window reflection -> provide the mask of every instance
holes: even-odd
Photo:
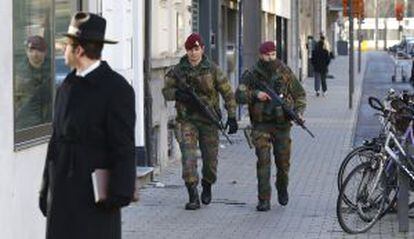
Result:
[[[16,121],[16,129],[18,130],[45,123],[51,121],[51,100],[50,75],[51,71],[49,58],[47,58],[47,44],[43,37],[36,35],[34,36],[29,36],[26,41],[25,48],[26,57],[19,62],[18,65],[15,77],[15,99]]]
[[[64,63],[64,38],[58,35],[67,31],[68,26],[70,22],[72,13],[75,8],[76,1],[70,0],[55,0],[55,30],[56,34],[55,49],[55,86],[58,87],[62,82],[70,70]]]
[[[13,1],[14,17],[14,98],[15,120],[15,129],[19,131],[47,123],[51,121],[52,109],[51,66],[51,47],[50,43],[52,39],[50,18],[51,0],[24,0],[22,1]]]

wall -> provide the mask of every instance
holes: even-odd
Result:
[[[284,18],[290,19],[291,17],[291,1],[289,0],[285,0],[281,1],[279,0],[277,1],[273,1],[277,3],[275,3],[276,14]]]
[[[308,74],[308,60],[310,56],[309,56],[307,48],[306,50],[307,36],[310,36],[308,35],[314,36],[313,26],[314,18],[313,14],[314,10],[314,1],[302,0],[300,0],[299,5],[299,16],[300,28],[299,35],[300,43],[300,47],[302,55],[302,62],[301,60],[302,68],[302,74],[304,78],[306,78]]]
[[[300,26],[299,17],[300,16],[299,11],[299,0],[292,0],[291,7],[291,18],[288,23],[288,44],[290,48],[288,52],[288,64],[299,80],[302,76],[300,72],[301,65],[300,65],[302,60],[300,55],[300,51],[301,45],[299,37]]]
[[[36,239],[44,238],[44,228],[45,222],[37,206],[38,204],[37,199],[46,145],[41,145],[30,149],[15,153],[13,150],[13,76],[12,70],[13,68],[11,60],[13,56],[12,47],[5,46],[12,46],[12,1],[2,1],[0,4],[0,19],[3,25],[0,29],[0,34],[2,37],[2,46],[0,49],[0,73],[2,77],[2,83],[0,89],[0,129],[2,133],[0,141],[0,224],[1,238]]]
[[[191,0],[154,0],[152,3],[152,23],[151,28],[152,34],[151,61],[152,67],[151,80],[152,108],[153,130],[152,141],[154,145],[153,155],[156,165],[156,173],[164,169],[171,161],[179,158],[178,144],[173,137],[170,143],[171,135],[168,128],[168,122],[173,121],[175,115],[174,102],[166,102],[161,92],[164,85],[164,76],[169,68],[178,63],[179,59],[185,54],[184,43],[188,35],[191,35],[191,12],[188,10],[191,5]],[[172,155],[168,155],[169,150],[173,151]]]
[[[144,147],[145,143],[144,138],[144,94],[143,90],[144,86],[143,66],[144,42],[144,11],[145,1],[120,0],[116,1],[112,0],[102,0],[102,10],[103,15],[107,20],[107,27],[106,34],[107,38],[117,40],[119,44],[111,45],[106,43],[103,53],[103,59],[108,61],[109,65],[115,70],[126,78],[132,85],[135,91],[136,101],[136,147]]]
[[[151,25],[152,32],[152,58],[161,59],[180,56],[185,53],[184,44],[186,38],[191,32],[191,13],[187,10],[191,5],[191,1],[187,0],[154,0],[152,3],[152,27]]]

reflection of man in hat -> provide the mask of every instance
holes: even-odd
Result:
[[[219,139],[218,134],[218,128],[204,115],[200,109],[190,103],[194,100],[188,91],[184,90],[181,86],[185,84],[192,87],[201,100],[213,110],[220,112],[219,99],[219,94],[223,97],[227,114],[227,126],[229,126],[229,134],[236,133],[238,126],[235,117],[236,103],[234,98],[234,94],[226,77],[220,69],[204,55],[204,42],[199,34],[193,33],[186,39],[185,46],[187,53],[174,68],[166,76],[166,82],[163,90],[163,94],[166,100],[172,101],[176,101],[177,116],[176,135],[182,154],[182,161],[183,169],[182,177],[188,190],[189,198],[189,202],[185,205],[185,209],[190,210],[195,210],[200,208],[200,202],[197,188],[199,181],[199,176],[197,170],[197,145],[199,145],[203,163],[201,184],[203,188],[201,195],[201,199],[202,203],[208,205],[211,201],[211,186],[215,183],[217,175],[217,159]]]
[[[15,91],[16,125],[16,129],[18,130],[50,122],[51,116],[51,95],[50,82],[51,76],[50,65],[50,61],[46,62],[47,50],[47,45],[43,37],[35,35],[37,36],[29,36],[26,40],[25,44],[26,48],[26,59],[22,61],[17,67],[15,85]]]
[[[120,208],[129,204],[133,197],[136,173],[134,156],[135,99],[133,89],[123,77],[111,69],[107,63],[101,60],[101,54],[104,43],[116,43],[104,39],[106,24],[105,19],[95,14],[78,12],[73,17],[67,33],[67,44],[65,50],[65,62],[73,68],[57,91],[53,125],[53,134],[50,141],[44,170],[42,187],[40,193],[40,209],[47,218],[47,238],[72,239],[76,238],[101,239],[112,239],[121,238],[121,221]],[[107,169],[110,173],[107,192],[109,197],[100,201],[94,195],[94,188],[90,174],[97,169]]]
[[[288,176],[290,165],[291,142],[290,135],[290,131],[292,124],[285,114],[281,106],[276,106],[270,103],[271,97],[265,92],[258,88],[255,82],[260,81],[265,82],[295,111],[302,117],[306,106],[306,95],[302,86],[290,69],[282,62],[276,58],[276,47],[273,41],[268,41],[261,44],[259,49],[260,57],[256,64],[242,75],[241,83],[236,92],[236,100],[241,104],[248,104],[250,121],[251,121],[253,129],[251,134],[255,148],[257,159],[258,199],[257,211],[270,211],[271,187],[270,181],[271,177],[271,150],[273,147],[273,154],[277,169],[276,186],[279,203],[284,206],[288,204]]]

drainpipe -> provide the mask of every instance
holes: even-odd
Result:
[[[242,25],[243,17],[243,1],[245,0],[241,0],[239,1],[239,5],[238,20],[239,20],[238,25],[239,32],[238,37],[239,46],[238,53],[238,85],[240,84],[240,80],[242,75],[243,69],[243,23]],[[242,111],[242,107],[240,105],[238,108],[238,114],[239,120],[241,119],[242,115],[241,116]]]
[[[153,166],[153,160],[152,153],[153,149],[152,144],[153,144],[151,136],[153,132],[152,125],[152,105],[151,82],[151,43],[152,35],[151,37],[152,14],[152,5],[151,0],[145,0],[145,39],[144,62],[144,95],[145,99],[144,101],[145,123],[145,139],[146,155],[145,166]]]
[[[295,0],[296,9],[294,19],[295,19],[295,23],[296,32],[295,36],[296,40],[296,44],[295,49],[296,49],[295,54],[297,58],[296,61],[296,70],[298,73],[298,78],[302,83],[302,63],[303,57],[301,49],[300,28],[300,23],[299,25],[300,19],[300,12],[299,14],[300,8],[300,2],[299,0]]]
[[[133,65],[134,79],[132,84],[135,91],[136,123],[135,130],[136,162],[138,166],[145,165],[146,156],[145,143],[145,133],[144,100],[145,102],[144,93],[144,71],[143,67],[144,55],[144,30],[145,26],[144,21],[144,17],[142,14],[144,11],[145,3],[142,1],[132,1],[133,13],[133,21],[132,25],[133,33],[133,47],[132,51],[133,55]]]

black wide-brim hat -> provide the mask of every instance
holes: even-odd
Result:
[[[110,44],[114,44],[118,43],[117,41],[105,39],[106,20],[100,16],[92,13],[81,12],[77,12],[73,16],[67,32],[62,34],[62,35],[80,40],[88,41],[93,42],[101,42]]]

